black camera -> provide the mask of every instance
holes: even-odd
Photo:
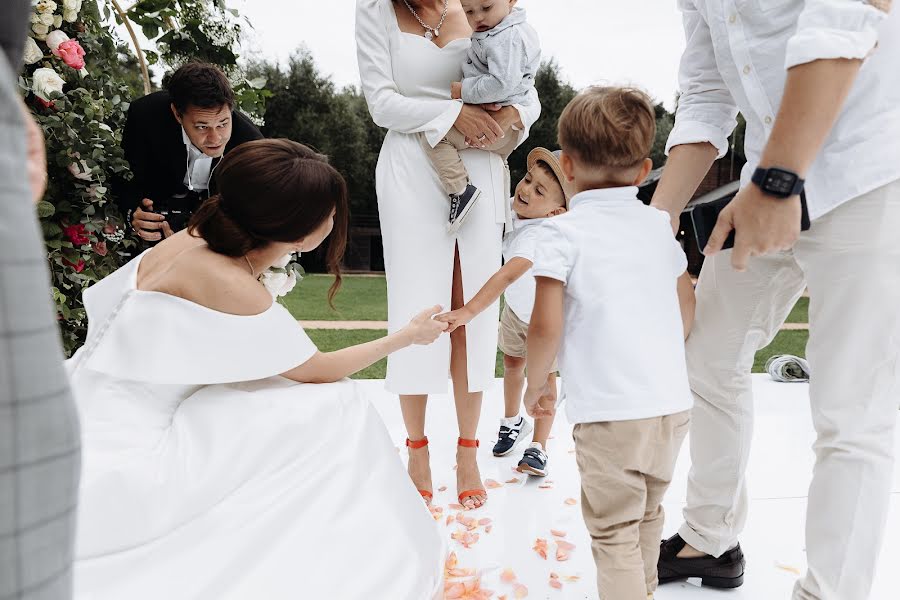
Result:
[[[159,201],[154,201],[153,213],[163,216],[174,234],[186,228],[193,214],[205,199],[200,193],[194,192],[189,192],[188,194],[180,195],[175,195],[165,200]],[[149,245],[155,245],[159,240],[155,242],[148,242]]]

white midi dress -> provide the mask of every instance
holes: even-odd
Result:
[[[421,36],[400,31],[391,0],[358,0],[356,23],[357,50],[362,85],[374,123],[388,129],[376,168],[376,187],[383,240],[388,293],[388,319],[391,332],[400,329],[418,312],[437,303],[449,310],[452,286],[454,247],[459,247],[465,301],[469,301],[501,266],[501,240],[509,193],[508,169],[500,156],[480,150],[463,150],[461,154],[472,181],[483,193],[463,228],[453,236],[446,230],[449,201],[422,147],[419,134],[423,134],[432,146],[438,143],[454,125],[463,103],[450,99],[450,84],[461,79],[470,39],[458,39],[441,48]],[[449,336],[443,336],[434,345],[409,347],[388,357],[386,389],[397,394],[446,393],[448,387],[450,347]],[[488,389],[494,378],[499,306],[497,302],[466,326],[469,392]],[[527,107],[517,106],[525,129],[517,134],[521,143],[541,112],[536,92],[532,92],[533,100]]]
[[[298,384],[277,375],[307,361],[317,349],[289,313],[279,304],[256,316],[227,315],[170,295],[135,289],[139,257],[84,293],[90,332],[85,346],[67,363],[82,423],[83,471],[78,510],[78,531],[74,580],[76,600],[177,600],[318,599],[367,600],[385,598],[432,600],[441,590],[444,547],[434,521],[408,477],[378,414],[351,381],[320,385]]]

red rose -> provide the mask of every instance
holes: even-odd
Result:
[[[55,102],[45,100],[39,96],[35,96],[36,102],[41,106],[46,109],[55,109]]]
[[[76,246],[82,246],[90,243],[90,238],[87,236],[84,224],[77,224],[64,227],[63,232],[66,238]]]
[[[96,254],[100,256],[106,256],[108,253],[108,249],[105,240],[92,244],[92,246]]]
[[[76,273],[81,273],[85,269],[86,265],[84,260],[79,259],[77,263],[73,263],[65,258],[61,261],[66,265],[72,267]]]

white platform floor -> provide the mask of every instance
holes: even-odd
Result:
[[[482,476],[504,484],[500,489],[489,489],[489,502],[484,508],[467,513],[474,517],[492,519],[490,534],[479,528],[480,540],[467,549],[449,538],[459,525],[446,526],[444,519],[435,524],[446,534],[450,549],[457,553],[460,567],[484,569],[483,587],[495,591],[494,597],[514,598],[512,585],[499,582],[500,570],[510,567],[529,590],[528,599],[558,598],[596,600],[595,569],[579,505],[565,505],[565,498],[580,499],[579,479],[574,459],[571,429],[562,410],[549,443],[551,489],[540,489],[541,478],[529,478],[513,472],[525,444],[508,457],[495,459],[491,453],[502,411],[502,380],[485,397],[479,434],[482,445],[478,455]],[[656,594],[657,600],[720,599],[739,600],[789,599],[794,581],[805,570],[804,529],[807,491],[814,459],[811,449],[814,435],[809,413],[807,384],[774,383],[765,375],[753,376],[756,399],[755,435],[749,468],[751,507],[748,523],[740,540],[748,561],[744,587],[731,591],[709,590],[691,581],[664,585]],[[430,440],[436,505],[443,507],[444,515],[455,513],[447,507],[456,501],[454,462],[457,429],[452,400],[449,396],[434,396],[429,402],[426,432]],[[900,560],[900,464],[895,469],[891,511],[888,530],[871,596],[873,600],[900,600],[900,588],[894,580]],[[396,397],[386,393],[380,380],[361,383],[381,414],[405,464],[404,429]],[[675,478],[666,498],[667,521],[665,535],[670,535],[680,525],[689,463],[686,441],[677,465]],[[567,531],[566,539],[576,545],[567,562],[556,562],[550,529]],[[549,573],[581,576],[577,582],[563,581],[562,591],[549,587]],[[550,556],[545,562],[532,548],[537,537],[549,540]],[[504,483],[514,477],[521,478],[518,483]],[[900,433],[896,446],[900,457]]]

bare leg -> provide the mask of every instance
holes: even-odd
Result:
[[[480,415],[483,394],[479,392],[472,393],[468,392],[466,337],[466,328],[462,327],[451,333],[451,363],[450,368],[457,414],[460,437],[468,439],[475,439]],[[469,490],[484,489],[477,463],[477,448],[457,447],[457,488],[459,492]],[[464,298],[458,248],[455,254],[451,306],[452,311],[464,306]],[[486,493],[478,493],[461,499],[462,504],[468,508],[478,508],[487,501]]]
[[[425,437],[424,427],[428,395],[400,395],[400,402],[401,410],[408,434],[408,438],[413,441],[418,441]],[[432,492],[433,488],[431,475],[429,450],[426,446],[418,449],[407,448],[409,457],[408,464],[408,473],[416,488],[423,491]]]
[[[540,443],[546,452],[547,442],[554,420],[554,416],[539,418],[535,419],[532,441]],[[547,383],[550,391],[539,399],[539,404],[543,407],[549,408],[555,405],[557,398],[556,373],[549,373]]]
[[[508,419],[519,414],[523,390],[525,383],[525,369],[526,359],[523,357],[517,357],[509,356],[504,354],[504,388],[505,410],[504,416]]]

